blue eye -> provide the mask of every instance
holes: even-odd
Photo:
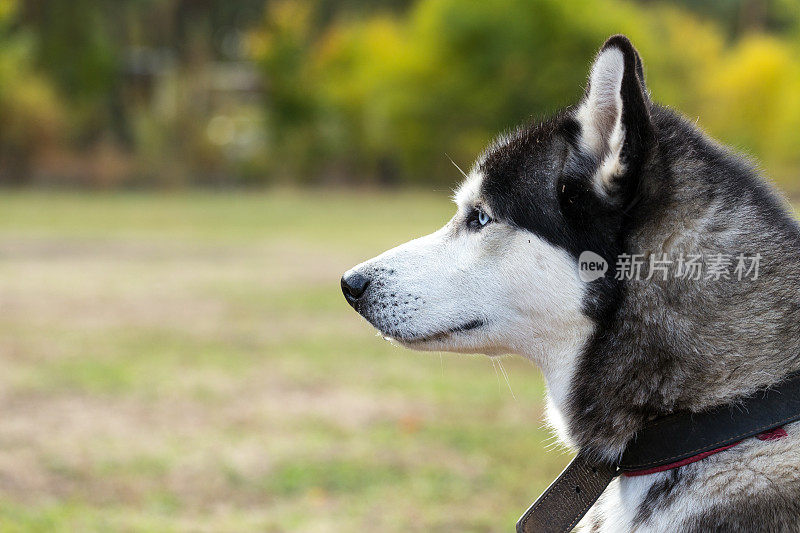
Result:
[[[489,223],[493,220],[491,217],[481,209],[476,207],[471,210],[466,220],[466,224],[469,229],[473,231],[479,231]]]

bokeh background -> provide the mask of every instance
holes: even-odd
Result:
[[[685,113],[711,134],[752,156],[791,198],[800,191],[800,4],[795,0],[639,1],[555,0],[0,0],[0,531],[509,531],[518,515],[569,459],[542,427],[543,384],[538,370],[523,360],[410,353],[383,342],[344,302],[337,284],[342,271],[382,250],[441,226],[453,212],[447,196],[459,177],[449,158],[465,168],[497,133],[577,101],[595,50],[611,33],[628,33],[642,53],[652,97]]]

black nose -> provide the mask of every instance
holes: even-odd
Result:
[[[352,303],[363,295],[370,281],[368,278],[356,271],[351,269],[345,273],[341,279],[341,285],[345,298]]]

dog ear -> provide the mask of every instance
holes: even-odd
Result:
[[[650,113],[650,102],[644,81],[642,63],[639,55],[629,40],[624,35],[615,35],[608,39],[599,51],[592,67],[586,92],[575,112],[575,117],[580,126],[580,150],[596,163],[594,175],[596,189],[615,196],[621,188],[636,188],[625,176],[637,174],[653,137]]]

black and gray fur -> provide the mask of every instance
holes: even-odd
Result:
[[[578,447],[606,456],[618,454],[647,420],[680,409],[700,410],[744,397],[759,388],[774,384],[800,367],[800,231],[786,204],[746,160],[710,139],[694,125],[672,111],[649,101],[637,52],[626,38],[616,35],[603,46],[619,46],[626,60],[622,87],[623,117],[626,133],[622,155],[627,171],[615,179],[613,194],[606,198],[596,193],[591,180],[597,169],[598,158],[581,153],[579,124],[567,110],[546,123],[525,128],[483,161],[484,189],[496,212],[576,255],[592,249],[613,264],[617,254],[707,254],[762,254],[758,280],[705,280],[661,279],[618,281],[607,275],[585,301],[586,312],[599,326],[580,357],[572,385],[566,414],[570,436]],[[800,484],[794,478],[783,485],[778,471],[773,493],[751,499],[745,491],[729,502],[686,520],[686,529],[698,531],[800,530]],[[688,484],[703,484],[702,474],[687,481],[684,468],[653,484],[635,514],[634,525],[645,523],[654,510],[667,506],[674,492]]]
[[[600,107],[591,116],[593,132],[587,131],[587,118],[580,111],[590,97],[592,76],[583,101],[546,121],[521,128],[488,150],[472,171],[481,175],[480,195],[495,219],[536,235],[576,259],[582,251],[591,250],[607,259],[613,271],[587,286],[581,310],[595,326],[578,355],[561,410],[569,442],[604,458],[616,458],[647,420],[681,409],[698,410],[738,400],[800,369],[800,230],[786,203],[746,159],[721,146],[680,115],[650,100],[639,55],[626,37],[614,36],[603,45],[597,59],[610,50],[621,52],[624,66],[620,87],[622,145],[613,147],[614,113]],[[650,530],[713,531],[800,531],[800,426],[787,426],[788,437],[771,443],[751,439],[730,450],[670,472],[616,480],[583,523],[590,531]],[[758,279],[683,279],[615,280],[613,266],[622,253],[677,257],[682,254],[761,254]],[[603,165],[617,148],[618,165],[609,171]]]

